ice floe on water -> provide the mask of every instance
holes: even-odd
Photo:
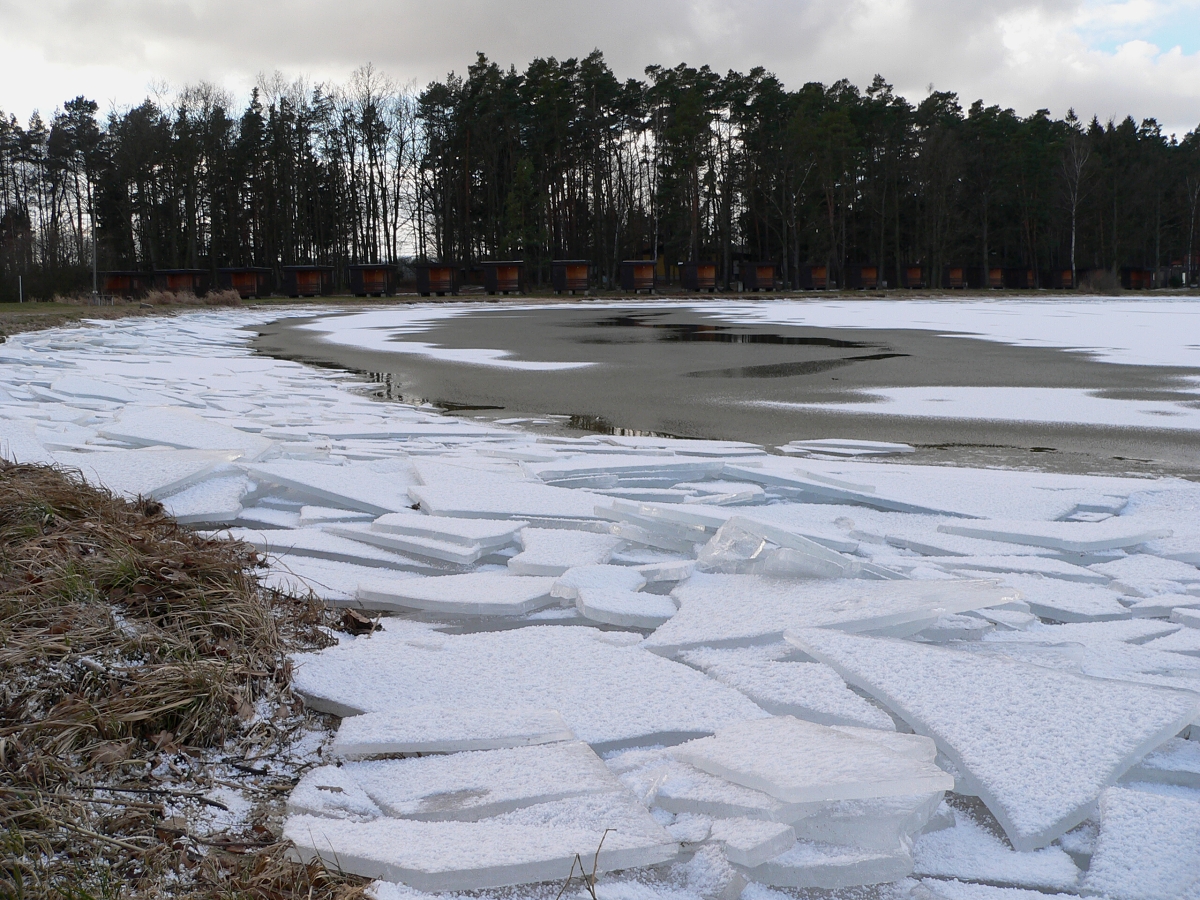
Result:
[[[846,440],[794,441],[775,455],[748,443],[528,433],[374,399],[361,379],[252,355],[245,328],[289,313],[274,310],[127,320],[17,336],[0,350],[0,454],[17,461],[64,464],[120,493],[153,497],[186,524],[248,541],[268,560],[267,583],[380,617],[381,629],[293,659],[295,691],[314,709],[342,717],[336,736],[290,795],[285,831],[299,857],[376,879],[376,900],[416,900],[424,893],[504,890],[503,897],[552,900],[578,856],[599,873],[598,900],[774,900],[806,890],[880,885],[854,897],[1008,900],[1089,895],[1125,900],[1200,898],[1200,487],[1188,481],[919,466],[902,462],[907,445]],[[1073,300],[1053,307],[1084,327],[1071,339],[1053,316],[1035,343],[1084,348],[1112,362],[1195,363],[1179,319],[1193,314],[1172,302],[1124,304],[1147,316],[1139,330],[1116,328]],[[876,326],[922,328],[1021,343],[1039,303],[912,304]],[[444,349],[396,341],[466,307],[324,316],[307,327],[356,346],[444,354]],[[864,304],[730,304],[720,315],[853,328]],[[523,365],[488,351],[464,351],[472,364]]]

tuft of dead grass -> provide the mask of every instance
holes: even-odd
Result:
[[[326,613],[314,601],[264,591],[257,578],[257,554],[244,543],[203,537],[178,525],[152,500],[125,501],[60,469],[0,462],[0,898],[129,896],[331,898],[360,893],[362,882],[288,861],[265,810],[237,833],[197,832],[182,809],[227,808],[204,791],[223,783],[210,762],[223,756],[234,774],[268,774],[257,760],[271,758],[305,714],[288,692],[290,650],[327,646]],[[253,789],[277,806],[292,783],[289,778],[253,778]]]

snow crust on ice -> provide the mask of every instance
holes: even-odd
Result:
[[[510,558],[507,565],[516,574],[523,575],[560,576],[572,567],[606,564],[616,549],[625,542],[617,536],[561,529],[524,528],[520,533],[521,552]]]
[[[1084,553],[1133,547],[1158,539],[1171,537],[1173,532],[1168,528],[1153,528],[1134,520],[1113,517],[1099,522],[1037,522],[1006,520],[995,520],[984,523],[943,524],[938,526],[938,532],[1079,553]]]
[[[1021,851],[1041,848],[1089,817],[1101,792],[1139,759],[1200,715],[1200,695],[1117,681],[1083,677],[1005,659],[984,657],[934,646],[813,629],[788,633],[788,639],[807,653],[833,667],[851,684],[866,690],[916,730],[932,737],[1003,827],[1014,847]],[[1108,627],[1135,623],[1101,623]]]
[[[168,446],[184,449],[240,451],[240,455],[249,460],[255,459],[271,448],[272,443],[262,437],[211,421],[190,411],[171,407],[155,407],[127,406],[112,423],[98,430],[101,436],[126,442],[135,446]]]
[[[239,456],[238,451],[144,449],[146,450],[115,450],[103,452],[58,452],[53,455],[55,462],[67,468],[79,470],[85,479],[104,486],[116,493],[131,497],[141,496],[161,498],[177,492],[203,479]]]
[[[363,605],[378,609],[409,609],[453,615],[490,616],[521,615],[554,603],[550,592],[554,579],[490,572],[469,573],[396,580],[377,578],[360,583],[356,596]]]
[[[897,881],[912,872],[912,858],[907,848],[899,847],[889,850],[870,850],[846,846],[803,841],[798,841],[789,850],[761,865],[746,871],[754,881],[778,887],[835,889]]]
[[[351,759],[399,754],[450,753],[472,750],[490,750],[572,740],[575,736],[559,712],[550,709],[475,707],[451,708],[425,706],[399,708],[349,717],[342,720],[331,748],[335,755]]]

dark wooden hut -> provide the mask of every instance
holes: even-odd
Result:
[[[136,298],[144,295],[152,284],[151,276],[143,272],[127,270],[128,271],[108,271],[100,273],[99,284],[101,293],[107,295],[128,298]]]
[[[1038,285],[1035,270],[1027,267],[1009,267],[1004,270],[1004,286],[1009,289],[1026,290],[1036,289]]]
[[[929,287],[929,277],[927,268],[920,265],[906,265],[901,267],[900,273],[901,287],[912,289],[923,289]]]
[[[1057,290],[1069,290],[1075,288],[1075,281],[1071,268],[1060,269],[1056,268],[1043,273],[1041,280],[1041,284],[1045,287]]]
[[[846,267],[846,288],[863,290],[868,289],[875,289],[879,287],[879,267],[871,265],[854,265]]]
[[[1121,267],[1120,274],[1122,287],[1127,290],[1148,290],[1154,288],[1154,269],[1139,267]]]
[[[347,266],[347,280],[352,294],[362,297],[369,296],[391,296],[395,294],[397,281],[397,268],[393,265],[376,263],[372,264],[356,264]]]
[[[239,296],[243,299],[268,296],[271,292],[272,282],[272,269],[261,267],[226,267],[218,269],[218,285],[221,290],[233,290],[238,292]]]
[[[307,265],[282,266],[283,286],[283,293],[290,297],[304,297],[325,295],[332,292],[334,271],[333,266]]]
[[[680,274],[680,282],[683,289],[691,291],[700,291],[715,292],[717,281],[717,268],[714,262],[679,262],[678,267]]]
[[[460,273],[458,267],[449,263],[418,263],[413,266],[416,276],[417,294],[427,297],[431,295],[444,296],[448,294],[454,295],[458,294]]]
[[[957,266],[945,266],[943,270],[943,277],[942,281],[943,287],[953,289],[962,289],[968,286],[967,271],[965,267]]]
[[[177,293],[191,293],[197,296],[207,293],[209,282],[209,270],[197,269],[160,269],[153,273],[153,285],[156,290]]]
[[[756,291],[775,291],[775,285],[776,265],[771,262],[743,262],[740,267],[740,271],[743,290],[751,292]]]
[[[1005,287],[1004,268],[997,266],[991,266],[986,268],[978,266],[966,268],[967,286],[973,289],[1001,289]]]
[[[824,265],[801,265],[797,271],[797,288],[804,290],[824,290],[829,287],[828,268]]]
[[[481,263],[485,290],[489,295],[516,293],[524,293],[525,289],[524,262],[518,261],[498,261]]]
[[[619,275],[621,290],[637,293],[643,291],[653,294],[656,284],[656,260],[626,260],[621,262]]]
[[[551,279],[553,288],[556,293],[569,293],[586,292],[589,284],[589,262],[585,260],[553,260],[551,266]]]

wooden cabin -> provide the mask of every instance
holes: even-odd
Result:
[[[218,285],[221,290],[236,290],[242,299],[264,297],[271,293],[272,281],[272,270],[264,267],[227,267],[218,269]]]
[[[1075,280],[1071,268],[1059,269],[1056,268],[1043,273],[1041,280],[1042,285],[1048,288],[1058,290],[1071,290],[1075,285]]]
[[[1037,275],[1034,269],[1023,267],[1009,267],[1004,270],[1004,286],[1009,289],[1024,290],[1032,290],[1038,287]]]
[[[715,263],[709,262],[680,262],[678,266],[681,286],[685,290],[715,292],[717,283],[717,268]]]
[[[156,290],[174,293],[189,293],[200,296],[208,292],[209,281],[209,270],[197,269],[161,269],[152,273],[153,285]]]
[[[879,267],[871,265],[863,265],[855,266],[846,267],[846,287],[850,289],[869,290],[877,289],[880,285]]]
[[[321,296],[331,293],[333,289],[334,268],[330,266],[307,265],[282,266],[283,286],[283,293],[290,297],[302,297]]]
[[[551,266],[551,279],[554,293],[569,293],[586,292],[588,288],[590,263],[585,260],[553,260]]]
[[[743,290],[750,292],[757,291],[774,291],[777,266],[771,262],[742,262],[740,269]]]
[[[974,266],[966,269],[967,287],[974,289],[1003,289],[1005,285],[1004,268],[997,266],[991,266],[986,268],[979,266]]]
[[[943,270],[943,277],[942,281],[943,287],[951,289],[965,289],[968,285],[967,271],[965,267],[957,266],[945,266]]]
[[[490,295],[516,293],[524,293],[525,287],[524,265],[523,261],[482,262],[483,282],[486,292]]]
[[[924,289],[929,287],[929,277],[927,268],[920,265],[906,265],[901,267],[900,272],[900,281],[902,287],[910,289]]]
[[[622,290],[637,293],[644,291],[648,293],[653,293],[656,285],[656,260],[626,260],[621,262],[619,274],[620,285]]]
[[[99,281],[100,292],[105,295],[127,298],[134,298],[142,296],[147,292],[152,283],[152,277],[146,273],[135,271],[108,271],[100,273]]]
[[[347,280],[352,294],[362,297],[371,296],[392,296],[396,293],[397,275],[397,268],[393,265],[381,263],[357,264],[347,266]]]
[[[828,268],[824,265],[801,265],[798,269],[796,275],[796,285],[799,290],[824,290],[829,288]]]
[[[448,294],[457,295],[459,289],[460,275],[459,269],[456,265],[448,263],[417,263],[413,266],[416,276],[417,293],[425,298],[432,295],[441,296]]]
[[[1120,274],[1122,287],[1127,290],[1148,290],[1154,288],[1154,269],[1139,267],[1121,267]]]

